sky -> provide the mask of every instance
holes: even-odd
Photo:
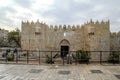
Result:
[[[49,25],[58,25],[60,24],[65,25],[63,24],[69,25],[67,24],[74,25],[81,25],[90,20],[91,19],[96,22],[97,20],[101,22],[102,20],[106,21],[110,20],[110,31],[112,32],[116,32],[120,31],[120,0],[1,0],[0,3],[0,28],[3,28],[9,30],[13,30],[16,28],[22,29],[21,28],[21,22],[23,21],[27,21],[27,20],[31,22],[31,21],[36,22],[39,18],[39,22],[40,21],[47,23]]]

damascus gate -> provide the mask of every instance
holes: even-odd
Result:
[[[32,22],[26,21],[28,22],[22,22],[22,26],[21,41],[21,48],[24,50],[32,50],[49,51],[75,51],[79,50],[94,51],[109,51],[110,49],[110,25],[109,21],[98,21],[94,22],[91,20],[81,25],[54,25],[56,26],[49,25],[45,23],[37,21],[36,22]]]

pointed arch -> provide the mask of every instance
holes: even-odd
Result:
[[[69,41],[65,39],[64,39],[60,41],[60,47],[61,55],[62,59],[64,56],[65,58],[68,53],[69,53],[70,45]]]
[[[69,41],[65,39],[64,39],[60,41],[60,45],[70,45]]]

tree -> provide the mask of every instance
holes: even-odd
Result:
[[[11,43],[15,44],[17,47],[21,47],[20,40],[20,30],[16,28],[17,29],[8,33],[8,42],[11,44],[9,45],[13,45]]]
[[[2,35],[0,38],[0,46],[4,46],[4,37]]]

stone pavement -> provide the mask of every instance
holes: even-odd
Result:
[[[92,64],[86,65],[88,64],[71,65],[60,66],[56,65],[24,65],[8,64],[0,64],[0,80],[120,80],[120,66],[105,66],[98,64]]]

